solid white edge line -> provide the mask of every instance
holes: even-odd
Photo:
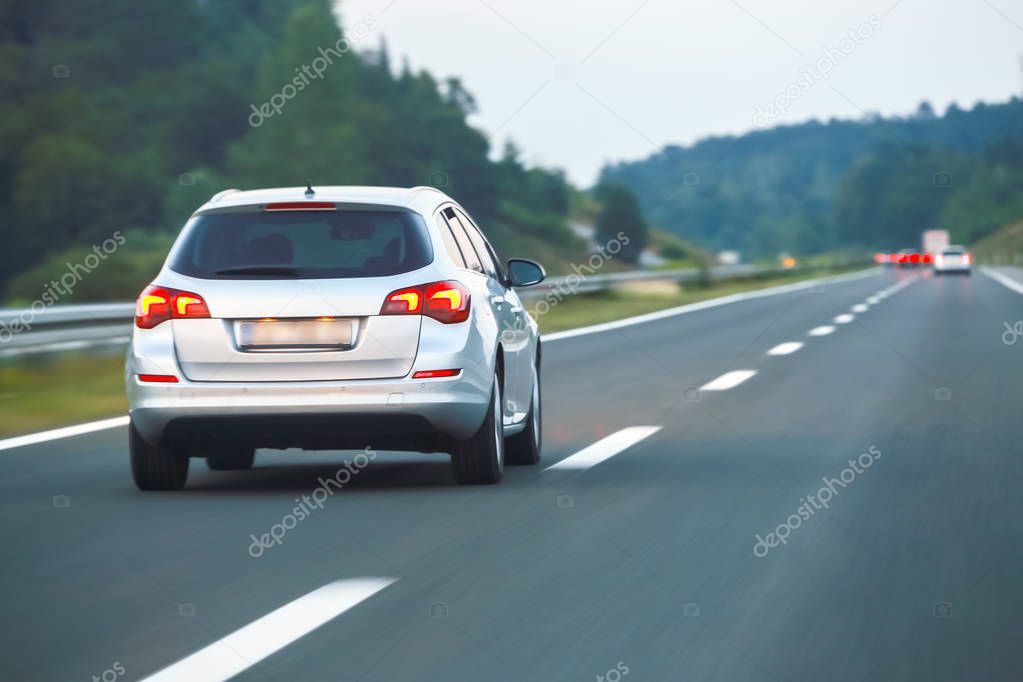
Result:
[[[735,303],[802,290],[808,290],[816,283],[837,284],[877,275],[883,272],[879,267],[829,278],[821,278],[720,297],[664,310],[600,324],[546,334],[541,337],[542,342],[552,342],[580,336],[603,332],[659,320],[675,316]]]
[[[981,272],[987,276],[1013,291],[1020,294],[1023,294],[1023,284],[1012,279],[1001,273],[984,266],[981,268]]]
[[[767,352],[768,355],[777,356],[788,355],[796,352],[804,346],[804,342],[785,342],[774,347]]]
[[[45,442],[77,436],[104,430],[129,425],[129,416],[123,416],[35,433],[0,440],[0,451],[12,449]]]
[[[811,336],[825,336],[830,334],[836,331],[835,326],[826,325],[824,326],[820,326],[813,329],[808,333]]]
[[[756,370],[735,370],[726,373],[718,377],[700,388],[700,391],[719,391],[728,390],[741,384],[757,374]]]
[[[395,578],[354,578],[334,581],[275,610],[183,659],[146,678],[141,682],[166,682],[186,680],[190,682],[223,682],[232,678],[374,595],[395,582]]]
[[[600,440],[546,468],[544,471],[561,470],[581,470],[588,469],[616,455],[659,431],[662,427],[656,426],[637,426],[624,428]]]

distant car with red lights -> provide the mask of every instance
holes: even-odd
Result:
[[[933,266],[935,275],[948,274],[964,274],[969,275],[972,271],[972,256],[963,246],[949,246],[934,257]]]
[[[302,187],[285,189],[221,192],[199,208],[184,227],[155,281],[138,297],[135,326],[126,361],[130,457],[134,482],[142,490],[174,490],[185,485],[190,458],[205,457],[210,470],[250,469],[256,448],[366,449],[451,453],[456,480],[462,483],[497,483],[506,463],[536,464],[541,450],[540,343],[537,324],[524,307],[515,289],[539,283],[546,276],[540,264],[519,258],[500,263],[495,250],[465,209],[433,188]]]
[[[895,256],[895,263],[901,268],[912,268],[917,267],[923,263],[923,255],[912,249],[902,249]]]

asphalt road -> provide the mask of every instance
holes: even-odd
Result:
[[[497,487],[457,487],[444,457],[383,453],[254,559],[249,546],[355,453],[260,453],[253,472],[213,473],[195,461],[187,490],[171,494],[139,494],[130,481],[124,427],[0,451],[0,577],[3,587],[0,678],[7,680],[143,679],[167,667],[165,679],[210,679],[277,680],[470,681],[561,680],[1023,680],[1023,343],[1004,344],[1005,326],[1023,318],[1023,296],[985,276],[934,278],[927,273],[886,271],[864,278],[702,310],[621,329],[545,342],[545,451],[542,466],[510,469]],[[545,469],[624,429],[646,426],[620,453],[606,440],[568,465]]]

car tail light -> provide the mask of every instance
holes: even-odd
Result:
[[[410,314],[420,314],[422,309],[422,294],[421,287],[413,287],[407,289],[399,290],[392,293],[388,296],[381,310],[381,315]]]
[[[935,256],[935,264],[938,265],[942,265],[944,262],[944,256],[941,254],[939,254]]]
[[[458,376],[462,369],[445,369],[443,370],[430,370],[418,371],[413,374],[413,379],[441,378]]]
[[[140,382],[151,383],[178,383],[179,381],[177,377],[173,375],[164,375],[140,374],[136,376]]]
[[[967,264],[971,264],[972,262],[972,257],[970,254],[966,253],[962,255],[961,259],[963,263]]]
[[[909,260],[910,262],[915,264],[920,263],[921,259],[921,258],[920,254],[914,253],[909,255]]]
[[[470,307],[470,295],[468,289],[458,281],[442,281],[396,290],[387,296],[380,312],[381,315],[403,315],[408,314],[425,315],[446,324],[462,322],[468,318]]]
[[[880,263],[884,263],[886,259],[886,258],[885,254],[880,253],[876,253],[874,257],[875,262]]]
[[[196,294],[169,288],[150,285],[142,293],[137,300],[136,309],[136,325],[143,329],[151,329],[170,319],[186,319],[209,318],[210,314],[207,305],[202,297]]]
[[[922,262],[926,264],[930,264],[933,263],[934,256],[930,253],[926,253],[922,255]]]

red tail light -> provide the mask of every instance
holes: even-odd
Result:
[[[440,378],[459,376],[461,369],[446,369],[444,370],[428,370],[418,371],[413,374],[413,379]]]
[[[141,374],[137,375],[139,382],[154,383],[178,383],[179,381],[177,377],[173,375],[162,375]]]
[[[196,294],[169,288],[150,285],[142,293],[137,300],[136,309],[136,325],[143,329],[151,329],[170,319],[182,319],[209,318],[210,314],[207,306],[202,297]]]
[[[922,259],[923,263],[928,264],[929,264],[933,263],[934,257],[932,254],[928,253],[924,254],[923,253]]]
[[[446,324],[462,322],[468,318],[470,307],[470,295],[468,289],[456,281],[442,281],[396,290],[387,296],[380,312],[381,315],[404,315],[408,314],[425,315]]]
[[[962,262],[966,264],[971,264],[972,262],[972,258],[971,254],[965,253],[962,256]]]
[[[921,259],[921,258],[920,254],[914,253],[909,255],[909,260],[910,262],[915,264],[920,263]]]

